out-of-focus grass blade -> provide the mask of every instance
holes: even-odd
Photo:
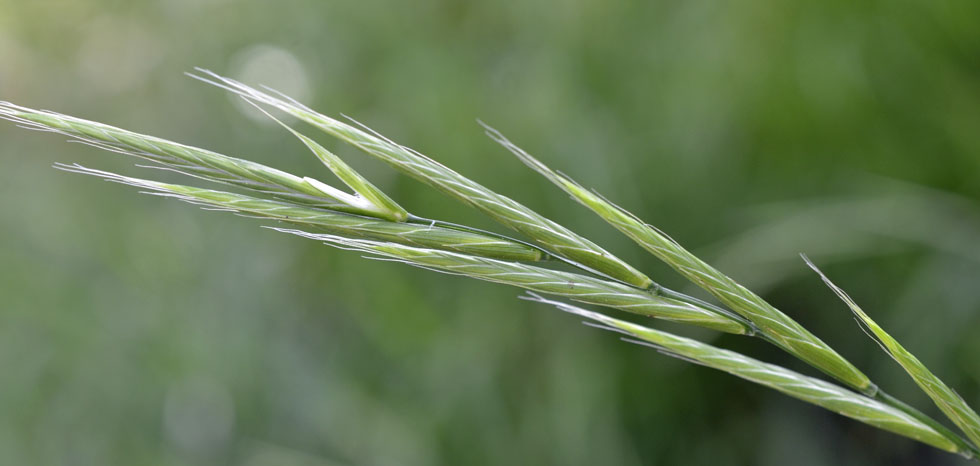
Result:
[[[962,430],[975,445],[980,447],[980,417],[959,395],[936,376],[919,360],[901,345],[864,312],[848,294],[835,284],[808,258],[803,254],[804,260],[821,278],[824,282],[851,310],[869,334],[911,377],[915,382],[934,402],[939,409]]]

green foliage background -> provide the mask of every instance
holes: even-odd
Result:
[[[596,240],[665,284],[683,287],[682,281],[483,136],[475,117],[494,125],[530,152],[655,224],[805,324],[891,392],[939,415],[901,370],[860,331],[847,310],[797,258],[805,251],[889,331],[976,407],[980,402],[980,6],[972,0],[925,2],[636,1],[400,2],[165,0],[139,2],[83,0],[42,1],[0,0],[0,98],[100,121],[256,160],[301,174],[325,176],[326,170],[287,132],[252,118],[223,93],[180,76],[195,65],[292,91],[325,114],[347,114]],[[57,160],[147,176],[127,159],[6,125],[0,127],[0,465],[373,464],[967,464],[955,458],[712,371],[668,358],[579,324],[577,318],[515,299],[519,291],[380,262],[258,228],[255,221],[203,211],[49,168]],[[342,146],[331,146],[403,205],[421,215],[491,227],[480,215]],[[802,365],[760,342],[677,329],[803,371]]]

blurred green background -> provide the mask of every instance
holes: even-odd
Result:
[[[883,387],[937,416],[937,410],[857,326],[847,311],[796,256],[805,251],[892,333],[976,407],[980,403],[980,4],[973,0],[784,2],[764,0],[706,2],[569,0],[552,2],[159,0],[155,1],[0,0],[0,98],[101,121],[262,162],[307,176],[327,173],[299,142],[220,92],[180,75],[196,66],[278,88],[329,114],[345,113],[580,232],[670,285],[697,292],[485,138],[474,120],[479,117],[543,160],[645,218],[757,291],[836,347]],[[257,227],[261,222],[198,209],[50,168],[53,162],[74,162],[142,177],[166,175],[133,167],[133,160],[0,123],[0,465],[680,464],[691,465],[969,464],[962,460],[710,370],[674,360],[586,327],[570,315],[515,299],[518,290],[376,261]],[[487,219],[327,138],[320,138],[416,214],[493,228]],[[812,374],[806,367],[763,343],[675,329]]]

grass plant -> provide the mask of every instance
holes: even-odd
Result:
[[[426,156],[386,138],[355,121],[342,121],[322,114],[272,89],[257,89],[200,68],[190,76],[234,93],[255,106],[278,109],[483,213],[523,237],[518,238],[412,214],[314,139],[284,124],[352,193],[312,177],[295,175],[257,163],[75,117],[0,102],[0,117],[27,128],[57,133],[92,146],[149,161],[154,166],[247,192],[217,190],[131,177],[72,164],[56,168],[141,188],[144,192],[291,226],[276,230],[416,267],[515,286],[529,291],[528,298],[584,318],[594,326],[624,334],[628,341],[651,346],[663,353],[723,371],[862,422],[971,459],[980,454],[980,418],[968,404],[871,319],[851,298],[806,260],[849,307],[869,333],[965,435],[965,439],[936,420],[882,391],[868,376],[802,325],[688,250],[660,230],[535,159],[491,127],[484,125],[488,135],[591,211],[719,301],[715,304],[663,287],[623,259],[518,202],[477,183]],[[728,350],[548,298],[543,294],[610,309],[763,339],[831,377],[835,382],[811,377]]]

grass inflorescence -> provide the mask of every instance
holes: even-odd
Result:
[[[433,187],[483,213],[522,238],[416,216],[312,138],[284,124],[352,193],[309,176],[298,176],[265,165],[75,117],[0,102],[0,117],[28,128],[61,134],[89,145],[145,160],[159,167],[249,193],[210,189],[131,177],[72,164],[58,168],[140,188],[145,192],[235,214],[291,225],[277,230],[417,267],[528,289],[531,299],[587,319],[598,327],[626,334],[626,340],[651,346],[666,354],[729,373],[856,420],[969,458],[980,454],[980,418],[968,404],[871,319],[852,299],[811,264],[831,289],[841,297],[884,350],[899,363],[948,418],[967,435],[965,439],[936,420],[881,391],[862,371],[785,313],[696,256],[660,230],[535,159],[491,127],[484,125],[488,135],[591,211],[719,301],[715,305],[661,286],[636,268],[581,235],[407,147],[396,143],[352,120],[345,122],[322,114],[272,89],[260,90],[200,68],[190,76],[234,93],[252,105],[277,109]],[[734,334],[759,337],[836,379],[837,383],[808,376],[737,353],[570,304],[541,297],[541,293],[587,304]],[[555,267],[557,263],[572,266],[573,272]]]

